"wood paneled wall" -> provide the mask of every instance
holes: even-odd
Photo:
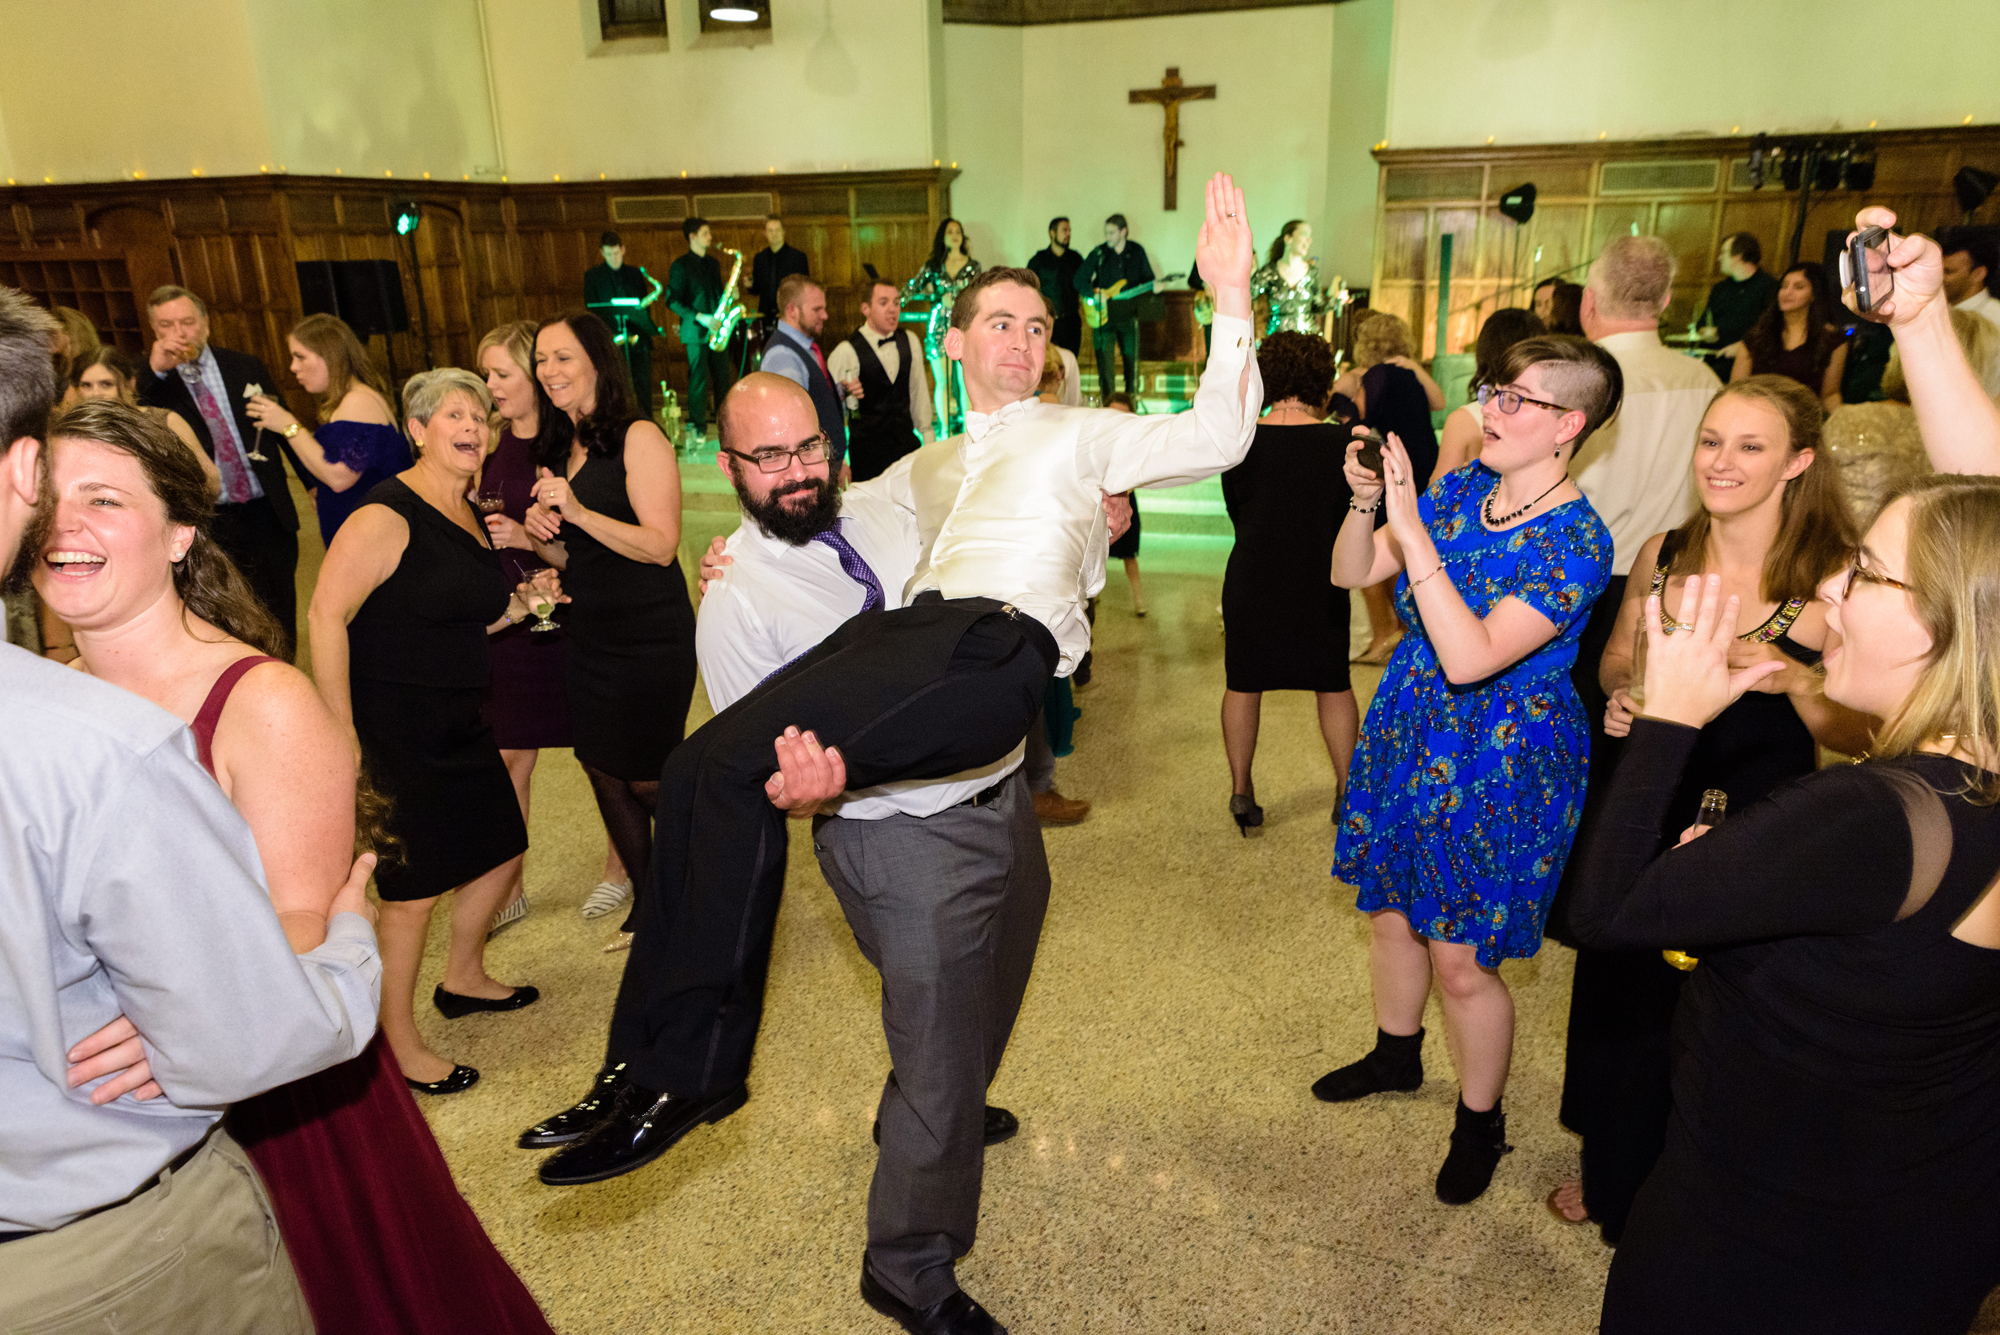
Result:
[[[1371,305],[1411,320],[1422,356],[1434,353],[1440,237],[1454,237],[1446,351],[1469,350],[1486,315],[1503,306],[1526,305],[1534,282],[1559,272],[1581,283],[1588,264],[1610,238],[1634,231],[1665,238],[1679,261],[1674,297],[1665,317],[1669,327],[1686,326],[1721,275],[1714,262],[1723,237],[1745,230],[1759,237],[1767,270],[1782,272],[1798,214],[1799,194],[1783,190],[1774,173],[1760,192],[1748,182],[1749,138],[1714,138],[1502,148],[1379,150],[1378,223]],[[1828,230],[1851,228],[1855,212],[1866,204],[1895,209],[1901,230],[1928,230],[1964,221],[1950,183],[1962,165],[2000,170],[2000,128],[1950,128],[1865,134],[1877,147],[1876,177],[1870,191],[1812,192],[1799,258],[1820,260]],[[1518,225],[1498,214],[1499,199],[1528,181],[1538,186],[1537,210],[1528,225]],[[1975,214],[1974,222],[2000,222],[2000,193]]]
[[[670,263],[686,249],[679,220],[692,212],[709,218],[718,244],[744,250],[746,278],[753,254],[764,246],[763,215],[777,211],[828,293],[830,317],[821,340],[829,347],[859,326],[866,262],[900,283],[927,259],[935,226],[949,211],[952,168],[907,171],[519,185],[279,176],[0,188],[0,282],[86,311],[106,337],[138,355],[145,348],[144,299],[158,284],[179,282],[209,302],[215,342],[263,357],[301,411],[310,401],[286,373],[285,333],[303,314],[294,263],[322,259],[394,259],[400,262],[412,327],[386,349],[401,377],[434,363],[469,366],[483,332],[507,320],[541,318],[582,302],[582,273],[597,262],[599,234],[618,229],[630,256],[664,283]],[[423,203],[412,272],[410,241],[393,233],[390,202],[409,196]],[[685,390],[685,360],[671,331],[655,348],[655,372]],[[663,300],[654,311],[664,329],[675,323]]]

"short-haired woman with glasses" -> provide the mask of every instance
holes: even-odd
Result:
[[[575,429],[556,457],[543,458],[526,526],[544,558],[562,570],[570,602],[566,675],[575,754],[590,781],[604,821],[635,890],[625,922],[606,948],[610,952],[628,947],[651,864],[653,819],[660,774],[668,752],[682,740],[696,676],[695,618],[677,553],[681,530],[681,488],[675,453],[658,426],[638,415],[626,365],[602,319],[576,310],[542,323],[535,336],[535,374],[556,410],[565,414]]]
[[[1421,1086],[1422,1019],[1433,975],[1437,976],[1461,1088],[1450,1150],[1436,1181],[1438,1200],[1463,1205],[1483,1194],[1506,1147],[1502,1101],[1513,1041],[1513,1001],[1497,969],[1503,958],[1533,956],[1580,817],[1589,749],[1589,721],[1568,677],[1591,606],[1608,584],[1611,534],[1566,473],[1576,449],[1617,409],[1623,378],[1609,354],[1581,338],[1541,337],[1515,344],[1482,394],[1486,438],[1479,460],[1420,493],[1409,455],[1394,435],[1382,447],[1380,474],[1362,464],[1358,439],[1348,447],[1345,475],[1354,495],[1332,551],[1332,581],[1351,589],[1393,578],[1407,633],[1386,667],[1361,731],[1338,837],[1334,875],[1358,889],[1357,907],[1372,919],[1370,957],[1378,1042],[1368,1055],[1321,1078],[1312,1091],[1328,1103]]]
[[[2000,916],[2000,616],[2000,484],[1989,478],[1933,477],[1884,507],[1851,563],[1819,586],[1833,637],[1824,658],[1826,697],[1882,721],[1868,763],[1818,769],[1672,849],[1670,805],[1706,728],[1776,665],[1760,661],[1735,672],[1738,608],[1714,575],[1682,592],[1679,616],[1693,631],[1664,635],[1658,599],[1648,599],[1644,714],[1634,721],[1579,868],[1570,926],[1585,944],[1603,950],[1681,949],[1698,957],[1674,1018],[1672,1115],[1661,1160],[1638,1193],[1609,1275],[1600,1328],[1608,1334],[1732,1330],[1960,1335],[2000,1274]]]
[[[1700,422],[1691,475],[1700,507],[1678,529],[1655,535],[1641,547],[1598,676],[1610,699],[1603,727],[1612,739],[1627,736],[1644,692],[1634,683],[1636,645],[1648,592],[1661,595],[1668,633],[1686,630],[1693,608],[1682,605],[1681,582],[1691,575],[1719,574],[1724,592],[1741,600],[1731,658],[1738,667],[1770,659],[1783,670],[1761,681],[1704,728],[1668,810],[1668,828],[1675,833],[1693,824],[1705,791],[1722,790],[1737,809],[1816,769],[1820,745],[1855,755],[1868,747],[1867,720],[1826,699],[1817,669],[1828,640],[1826,610],[1815,592],[1850,557],[1856,537],[1831,456],[1820,449],[1823,411],[1816,394],[1787,376],[1755,376],[1733,383],[1716,396]],[[1605,951],[1579,947],[1571,998],[1561,1121],[1581,1138],[1582,1176],[1557,1187],[1546,1203],[1566,1223],[1595,1222],[1610,1245],[1619,1243],[1634,1196],[1659,1157],[1668,1117],[1668,1049],[1671,1018],[1688,973],[1655,951]],[[1602,816],[1602,793],[1592,794],[1581,839],[1586,841]]]

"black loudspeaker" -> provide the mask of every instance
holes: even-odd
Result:
[[[1499,201],[1498,212],[1519,224],[1526,224],[1534,215],[1537,191],[1534,184],[1526,183],[1506,192]]]
[[[1968,218],[1983,204],[2000,182],[2000,175],[1976,167],[1962,167],[1953,178],[1954,192],[1961,207]]]
[[[304,314],[332,314],[346,321],[363,340],[375,334],[406,333],[410,326],[399,267],[394,260],[321,261],[297,262],[296,267]]]

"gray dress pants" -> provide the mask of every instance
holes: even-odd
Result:
[[[898,815],[879,820],[816,819],[814,848],[865,957],[881,973],[883,1024],[893,1066],[879,1102],[880,1151],[869,1197],[867,1256],[884,1287],[914,1307],[926,1308],[956,1291],[955,1261],[971,1249],[976,1235],[983,1167],[985,1091],[1000,1065],[1031,972],[1051,885],[1040,826],[1022,773],[1015,771],[988,806],[954,807],[926,818]]]

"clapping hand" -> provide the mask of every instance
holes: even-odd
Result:
[[[1390,432],[1382,448],[1383,480],[1387,525],[1391,533],[1408,553],[1412,549],[1413,539],[1426,532],[1418,510],[1419,491],[1415,485],[1413,465],[1398,436]]]
[[[1646,717],[1703,728],[1756,683],[1782,670],[1781,662],[1764,660],[1732,673],[1729,659],[1741,600],[1733,594],[1724,599],[1719,575],[1689,577],[1680,604],[1683,615],[1691,605],[1695,608],[1693,630],[1667,635],[1661,623],[1659,594],[1648,594],[1642,619],[1647,632],[1647,657],[1644,687]]]
[[[1921,233],[1895,238],[1885,257],[1893,278],[1894,288],[1889,298],[1867,313],[1858,313],[1863,318],[1887,324],[1894,328],[1907,325],[1942,295],[1943,254],[1935,241]],[[1871,207],[1860,210],[1855,217],[1856,231],[1873,225],[1893,232],[1897,216],[1887,208]],[[1854,309],[1853,290],[1849,287],[1843,291],[1842,299],[1849,309]]]
[[[773,805],[795,819],[814,815],[823,803],[840,795],[847,788],[844,760],[836,748],[822,748],[813,732],[788,727],[783,735],[774,741],[779,770],[766,781],[765,790]]]
[[[1385,478],[1361,466],[1359,456],[1368,428],[1357,424],[1353,429],[1354,438],[1348,443],[1343,471],[1355,503],[1361,508],[1370,508],[1381,499],[1385,488]]]

